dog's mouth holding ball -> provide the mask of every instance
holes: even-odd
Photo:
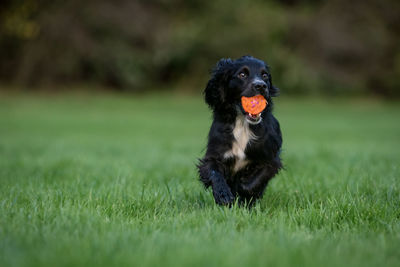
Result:
[[[251,124],[256,124],[260,123],[262,119],[261,114],[267,105],[267,102],[265,98],[261,95],[257,95],[252,97],[248,97],[242,96],[241,101],[242,107],[245,112],[246,116],[246,120]]]
[[[256,114],[246,113],[246,118],[247,122],[249,122],[251,124],[256,124],[260,123],[262,119],[261,114],[261,113]]]

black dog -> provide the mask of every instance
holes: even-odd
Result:
[[[222,205],[231,205],[238,196],[239,203],[245,203],[252,205],[254,201],[262,196],[269,180],[278,173],[282,166],[280,158],[282,139],[279,123],[271,113],[273,104],[271,98],[278,95],[278,88],[273,86],[268,66],[262,61],[250,56],[245,56],[236,60],[226,59],[221,59],[212,72],[212,76],[204,92],[206,102],[213,111],[213,122],[209,133],[206,153],[197,166],[199,171],[200,179],[206,187],[212,186],[215,203]],[[241,104],[241,96],[249,97],[262,94],[268,102],[267,107],[259,114],[253,115],[245,112]]]

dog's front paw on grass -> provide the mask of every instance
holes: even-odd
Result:
[[[213,188],[213,194],[216,204],[226,206],[232,206],[232,205],[234,202],[235,198],[228,187],[215,187],[217,188]]]

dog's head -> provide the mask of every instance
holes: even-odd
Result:
[[[250,97],[260,95],[264,96],[268,103],[272,103],[270,98],[278,95],[278,88],[273,86],[270,72],[267,64],[260,60],[249,56],[245,56],[235,60],[227,59],[221,59],[213,70],[211,79],[210,79],[204,92],[206,102],[214,112],[230,110],[233,109],[243,113],[246,117],[247,121],[253,124],[258,124],[261,120],[261,114],[257,114],[255,116],[245,112],[241,104],[241,96]]]

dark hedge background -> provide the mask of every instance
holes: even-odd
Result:
[[[174,88],[196,92],[203,90],[210,68],[222,57],[236,58],[247,53],[262,58],[271,65],[275,84],[289,94],[328,94],[400,96],[400,1],[358,0],[351,1],[339,0],[325,1],[309,0],[261,1],[216,0],[212,1],[190,0],[125,0],[109,1],[105,0],[69,1],[32,0],[18,1],[2,0],[0,6],[0,83],[5,84],[21,84],[32,90],[45,86],[55,91],[73,84],[94,84],[117,90],[141,91],[154,89],[163,90]]]

